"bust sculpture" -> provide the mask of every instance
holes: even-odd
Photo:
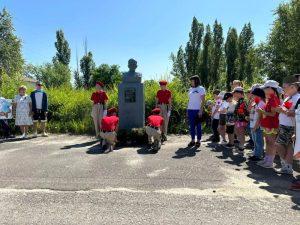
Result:
[[[123,77],[122,81],[125,83],[133,83],[138,82],[136,83],[141,83],[142,74],[136,72],[137,66],[137,61],[133,59],[129,59],[128,64],[129,71],[124,73],[123,72]]]

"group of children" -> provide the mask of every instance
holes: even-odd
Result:
[[[95,128],[96,136],[101,138],[101,146],[103,150],[107,153],[113,151],[117,142],[117,134],[119,122],[119,118],[117,116],[117,109],[113,108],[107,109],[107,103],[109,99],[104,89],[104,83],[100,82],[96,82],[96,91],[92,93],[91,100],[93,104],[92,109],[91,115],[93,119]],[[145,130],[148,137],[148,143],[149,151],[156,153],[161,147],[161,142],[167,141],[167,135],[169,118],[171,114],[172,100],[172,96],[171,92],[167,88],[167,81],[159,81],[160,89],[156,95],[156,107],[152,110],[151,115],[147,118]]]
[[[295,125],[296,127],[295,113],[300,103],[300,83],[295,75],[285,78],[281,89],[279,83],[273,80],[268,80],[263,84],[254,84],[250,89],[245,91],[241,81],[236,80],[232,83],[232,92],[221,92],[218,90],[213,91],[215,103],[211,106],[212,126],[213,134],[212,141],[229,148],[234,148],[236,143],[236,154],[243,154],[245,147],[245,138],[247,134],[250,136],[250,143],[252,143],[253,153],[249,160],[257,162],[258,165],[264,168],[274,168],[274,157],[278,154],[280,158],[281,166],[279,169],[275,169],[276,173],[293,175],[293,165],[294,151],[293,144],[295,140]],[[298,182],[292,185],[292,189],[300,189],[300,183]]]

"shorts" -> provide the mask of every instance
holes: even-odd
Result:
[[[219,121],[219,125],[224,126],[226,125],[226,114],[220,114]]]
[[[36,110],[38,111],[34,111],[33,114],[33,122],[37,122],[39,121],[44,122],[48,121],[47,120],[46,112],[42,110]]]
[[[278,135],[276,141],[276,143],[287,146],[287,145],[292,144],[292,137],[294,134],[295,128],[290,126],[288,126],[280,125]]]
[[[234,130],[235,126],[233,125],[227,125],[226,128],[226,133],[229,134],[234,134]]]

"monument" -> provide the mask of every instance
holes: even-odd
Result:
[[[142,82],[142,75],[136,72],[137,65],[137,61],[131,58],[128,62],[129,71],[123,74],[122,82],[119,86],[118,102],[119,108],[119,117],[120,119],[119,128],[128,130],[134,128],[140,128],[144,127],[145,121],[145,108],[144,89],[144,85]]]

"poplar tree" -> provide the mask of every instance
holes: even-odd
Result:
[[[83,75],[82,77],[83,81],[83,85],[85,88],[89,88],[91,85],[91,78],[93,73],[95,69],[95,61],[94,63],[92,52],[88,52],[85,56],[84,55],[80,61],[80,68]]]
[[[227,76],[226,83],[227,90],[230,90],[231,83],[235,78],[236,80],[237,76],[236,72],[237,68],[238,50],[238,37],[237,32],[235,28],[229,28],[225,45],[226,64],[227,64],[226,72]]]
[[[209,86],[209,72],[211,57],[210,52],[211,54],[211,42],[212,37],[210,27],[208,24],[206,27],[206,32],[203,41],[203,46],[201,68],[201,80],[204,86],[207,87]]]
[[[57,61],[67,66],[69,65],[70,61],[71,54],[71,50],[69,46],[68,42],[65,38],[64,36],[64,32],[62,30],[58,30],[57,32],[56,30],[56,40],[55,44],[56,50],[57,50],[56,55],[53,60],[53,62]]]

